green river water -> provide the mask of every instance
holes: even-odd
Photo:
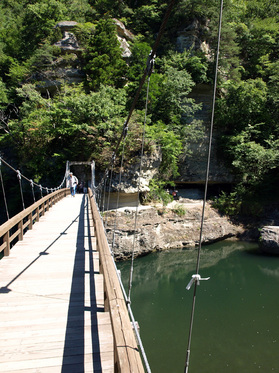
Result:
[[[203,281],[197,288],[196,306],[192,338],[189,373],[232,373],[279,372],[279,298],[278,294],[279,284],[279,258],[260,255],[256,244],[233,241],[224,241],[202,248],[200,271],[201,277],[210,277],[210,281]],[[185,288],[195,272],[197,251],[188,249],[159,252],[135,260],[132,291],[132,307],[135,318],[139,323],[141,336],[152,373],[176,373],[184,371],[193,293],[193,287],[188,292]],[[123,282],[127,290],[130,267],[130,262],[122,262],[117,265],[121,272]]]

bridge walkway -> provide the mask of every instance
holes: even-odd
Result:
[[[109,313],[104,311],[104,299],[103,278],[99,271],[99,258],[95,243],[93,223],[87,195],[78,194],[74,197],[68,196],[52,207],[40,220],[45,223],[35,224],[32,230],[27,231],[23,241],[18,241],[9,254],[0,261],[0,372],[25,373],[45,373],[114,372],[113,339]]]

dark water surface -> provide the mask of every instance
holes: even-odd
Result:
[[[200,271],[201,277],[210,277],[210,281],[203,281],[197,289],[196,306],[192,338],[189,373],[232,373],[279,372],[279,258],[260,255],[256,244],[231,241],[222,242],[202,248]],[[139,323],[142,341],[153,373],[170,373],[183,372],[186,354],[193,294],[193,286],[189,292],[185,289],[195,271],[197,250],[177,250],[167,252],[155,253],[135,260],[132,293],[132,307],[135,318]],[[130,269],[130,262],[118,263],[126,290]]]

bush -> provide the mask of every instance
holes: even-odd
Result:
[[[242,202],[240,200],[237,192],[233,192],[229,194],[228,194],[223,191],[222,191],[219,197],[215,198],[212,205],[214,208],[218,209],[220,213],[227,215],[232,216],[239,214],[241,207]]]
[[[186,212],[185,208],[182,206],[178,204],[171,210],[180,217],[185,216]]]
[[[158,180],[152,179],[149,184],[150,190],[146,195],[145,197],[145,201],[143,201],[147,203],[150,202],[160,202],[164,204],[162,205],[166,205],[173,200],[173,198],[165,188],[165,182]]]

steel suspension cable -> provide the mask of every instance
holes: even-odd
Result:
[[[142,140],[141,149],[140,164],[138,181],[137,186],[137,203],[135,216],[134,229],[134,233],[132,250],[132,254],[130,272],[129,281],[128,298],[128,302],[131,303],[131,293],[133,278],[134,261],[136,233],[137,229],[138,211],[140,200],[139,195],[140,197],[140,185],[142,169],[142,163],[144,150],[145,132],[146,123],[147,117],[148,102],[149,92],[149,87],[151,74],[153,69],[154,61],[154,60],[151,61],[148,80],[146,96],[145,109],[145,113],[143,129]]]
[[[102,211],[104,214],[105,207],[106,191],[106,187],[107,181],[108,171],[106,171],[105,174],[103,182],[103,194],[102,207]]]
[[[123,138],[130,119],[134,110],[146,78],[149,73],[149,62],[153,60],[154,60],[155,56],[157,52],[158,46],[161,40],[164,31],[168,20],[174,5],[177,0],[171,0],[168,6],[158,33],[154,44],[149,56],[146,67],[140,82],[138,89],[131,105],[129,113],[123,127],[123,130],[121,135],[116,146],[115,153],[116,154]]]
[[[22,188],[21,178],[21,174],[19,170],[17,170],[17,177],[19,181],[20,190],[22,203],[23,207],[23,211],[25,208],[23,193]]]
[[[196,268],[196,274],[192,276],[192,279],[186,288],[189,290],[193,282],[194,284],[194,288],[192,306],[190,321],[190,324],[186,357],[185,365],[184,369],[184,373],[188,373],[189,368],[189,364],[191,344],[193,325],[194,321],[195,305],[196,301],[197,285],[199,285],[199,281],[203,279],[198,275],[200,266],[201,247],[202,243],[203,229],[205,213],[205,208],[207,196],[208,183],[210,166],[210,162],[212,142],[214,119],[215,106],[216,94],[218,71],[219,57],[220,44],[221,36],[222,16],[223,8],[223,0],[221,0],[220,5],[219,23],[218,32],[218,38],[216,55],[215,68],[215,73],[213,93],[211,118],[209,138],[207,163],[205,181],[205,186],[202,213],[199,242],[197,259]]]
[[[124,160],[124,154],[126,135],[123,140],[122,150],[122,154],[121,159],[119,177],[118,184],[117,197],[115,213],[114,226],[113,230],[112,245],[112,255],[114,256],[115,237],[116,231],[117,219],[117,215],[119,206],[120,192],[120,187],[122,180],[122,172]]]
[[[114,166],[115,162],[115,159],[116,157],[114,152],[111,165],[110,173],[109,184],[108,194],[107,203],[106,211],[110,210],[109,209],[110,200],[111,190],[113,174]],[[106,213],[105,222],[105,229],[107,226],[107,215]]]
[[[13,167],[1,157],[0,158],[3,163],[17,174],[18,174],[18,170],[17,170]],[[33,181],[33,185],[36,186],[41,189],[41,193],[43,189],[47,191],[48,193],[48,188],[36,183]],[[65,172],[64,177],[60,185],[56,188],[54,189],[58,189],[62,188],[63,184],[66,180],[66,174]],[[32,180],[28,178],[22,174],[20,174],[20,177],[24,179],[31,184]]]
[[[35,204],[36,201],[34,191],[34,184],[33,180],[30,180],[30,184],[32,189],[33,200]]]
[[[150,71],[151,61],[154,61],[155,56],[164,31],[168,20],[175,3],[178,0],[171,0],[168,6],[162,22],[154,44],[152,49],[148,57],[145,70],[142,77],[138,88],[135,96],[132,103],[126,120],[123,126],[122,132],[118,140],[117,144],[113,153],[112,158],[111,164],[114,163],[114,159],[119,149],[121,142],[126,134],[127,134],[128,124],[134,110],[146,78]]]
[[[111,167],[112,169],[115,161],[115,157],[119,149],[122,140],[127,134],[128,128],[128,124],[134,110],[146,78],[149,74],[150,77],[150,70],[153,62],[160,42],[168,20],[174,5],[177,0],[171,0],[168,6],[162,22],[154,44],[152,49],[148,57],[145,70],[141,79],[138,89],[134,98],[129,112],[126,120],[123,126],[122,132],[119,138],[115,149],[112,156],[110,168]],[[104,210],[104,203],[103,205],[103,212]],[[109,194],[108,197],[109,200]]]
[[[145,351],[143,346],[136,322],[134,318],[133,312],[130,305],[128,301],[127,295],[123,284],[122,281],[120,271],[118,271],[115,261],[113,259],[113,264],[122,290],[125,301],[126,302],[128,311],[131,318],[131,322],[133,326],[137,341],[140,348],[141,355],[143,360],[145,364],[145,368],[147,373],[151,373],[151,371]],[[97,204],[98,211],[104,228],[103,220],[101,214]],[[94,195],[94,197],[96,203],[96,199]],[[107,241],[107,236],[106,239]]]

